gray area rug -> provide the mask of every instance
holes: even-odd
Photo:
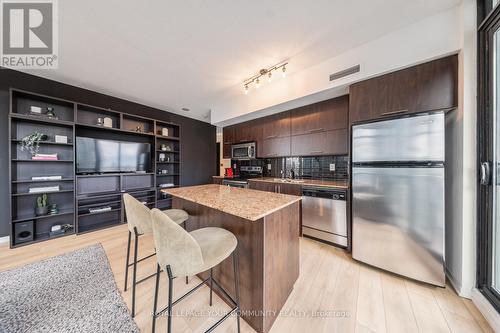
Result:
[[[8,271],[0,272],[0,332],[125,332],[140,332],[131,316],[118,290],[104,250],[99,244]]]

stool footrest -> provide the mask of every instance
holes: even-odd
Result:
[[[211,332],[216,328],[225,320],[234,313],[239,310],[238,306],[234,306],[236,307],[232,308],[230,312],[229,312],[220,319],[207,330],[204,332],[207,333]]]
[[[211,279],[209,278],[206,279],[202,281],[202,282],[192,289],[176,300],[172,303],[172,307],[179,302],[197,290],[201,287],[208,281]],[[166,311],[168,311],[169,307],[168,306],[154,314],[152,315],[155,317],[159,316],[160,315]]]
[[[157,274],[155,273],[152,274],[147,276],[141,279],[135,283],[136,285],[141,283],[152,277],[153,277]]]
[[[153,253],[145,257],[138,260],[137,259],[137,263],[138,263],[145,260],[150,258],[156,255],[156,253]],[[130,267],[134,265],[133,261],[132,263],[129,263],[128,266]]]

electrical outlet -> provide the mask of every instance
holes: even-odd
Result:
[[[335,171],[335,165],[336,164],[332,163],[330,164],[329,165],[329,170],[331,171]]]
[[[271,164],[267,164],[267,170],[269,170],[270,172],[271,168]]]

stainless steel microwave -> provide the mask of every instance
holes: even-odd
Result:
[[[256,143],[254,142],[248,142],[250,143],[246,143],[234,145],[231,146],[231,158],[235,160],[242,160],[255,159],[256,157]]]

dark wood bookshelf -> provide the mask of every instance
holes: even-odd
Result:
[[[166,209],[171,208],[171,198],[162,198],[158,184],[164,179],[180,188],[181,142],[180,125],[86,104],[11,88],[10,93],[9,128],[8,137],[10,141],[9,156],[11,162],[9,166],[9,198],[11,230],[11,247],[17,247],[74,234],[80,234],[111,227],[126,223],[126,219],[122,196],[126,192],[145,202],[145,206]],[[146,173],[110,173],[81,175],[76,173],[76,136],[151,143],[151,169]],[[44,193],[27,193],[30,184],[45,184],[61,184],[61,190],[47,192],[49,204],[57,203],[59,214],[36,216],[34,210],[36,197]],[[39,131],[49,136],[48,140],[40,142],[40,154],[57,153],[60,160],[31,160],[29,152],[20,150],[22,138],[34,131]],[[33,223],[33,240],[16,243],[15,225],[19,223]],[[48,106],[53,108],[57,118],[49,118],[43,115],[33,115],[29,113],[31,106],[37,106],[45,110]],[[70,224],[74,227],[64,234],[56,236],[48,235],[52,224]],[[113,127],[97,126],[97,118],[111,117]],[[173,155],[170,162],[158,162],[155,152]],[[32,180],[31,176],[53,176],[60,175],[63,179],[43,180]],[[111,206],[111,211],[91,213],[87,209]],[[54,135],[67,135],[68,143],[55,142]],[[102,185],[104,192],[92,187],[93,180]],[[88,182],[86,190],[80,194],[80,186]],[[162,169],[169,169],[170,174],[157,174]],[[169,146],[171,151],[160,150],[162,144]],[[161,135],[163,128],[168,128],[168,136]]]

